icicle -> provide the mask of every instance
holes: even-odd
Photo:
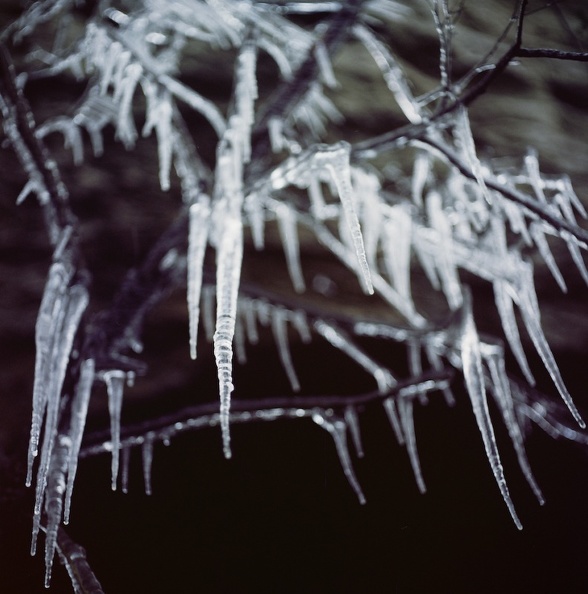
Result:
[[[404,74],[389,50],[384,44],[380,42],[368,27],[358,24],[353,29],[354,35],[360,40],[371,55],[382,74],[386,84],[394,96],[398,105],[408,120],[414,124],[419,124],[422,120],[420,113],[420,106],[412,94],[408,83]]]
[[[145,488],[145,495],[152,495],[151,474],[153,455],[153,447],[154,435],[148,434],[145,438],[142,447],[142,452],[143,472]]]
[[[455,125],[456,140],[460,146],[461,152],[472,172],[475,178],[479,188],[488,204],[492,204],[492,197],[486,185],[482,166],[476,152],[475,143],[472,135],[468,113],[465,106],[461,106],[456,112]]]
[[[328,431],[334,441],[336,450],[344,473],[351,487],[358,498],[360,504],[365,504],[366,500],[354,471],[348,449],[346,433],[346,426],[345,422],[339,419],[335,419],[331,420],[323,411],[314,411],[311,419],[318,425]]]
[[[418,152],[414,160],[413,169],[413,174],[411,180],[411,193],[413,201],[418,207],[423,207],[423,192],[429,175],[431,163],[429,153]]]
[[[557,364],[541,328],[539,315],[534,288],[531,268],[528,266],[522,269],[518,290],[519,306],[526,329],[554,384],[572,415],[581,428],[585,428],[586,426],[569,393],[563,381]]]
[[[582,255],[580,249],[575,241],[575,238],[566,238],[566,243],[569,251],[575,264],[581,275],[585,283],[588,285],[588,271],[584,263]]]
[[[344,419],[346,424],[349,428],[349,430],[355,449],[358,458],[363,458],[364,454],[361,436],[358,413],[355,407],[351,405],[345,407],[344,414]]]
[[[38,194],[42,191],[37,180],[30,179],[25,185],[17,197],[16,201],[16,205],[21,205],[32,192]]]
[[[567,288],[562,275],[550,249],[549,245],[539,224],[533,222],[530,227],[530,233],[533,240],[538,249],[541,256],[563,293],[567,293]]]
[[[260,250],[264,249],[264,226],[265,222],[262,201],[262,197],[258,191],[255,191],[247,196],[245,203],[245,208],[249,221],[254,246],[256,250]]]
[[[137,133],[133,117],[132,100],[138,83],[143,73],[143,69],[141,65],[137,63],[130,63],[125,70],[125,77],[117,88],[120,93],[120,95],[116,125],[116,131],[117,137],[127,149],[133,148],[137,138]],[[119,94],[115,93],[115,101]]]
[[[211,125],[219,137],[222,136],[226,128],[226,123],[221,113],[213,102],[203,97],[188,87],[171,77],[165,74],[158,75],[158,82],[176,97],[184,102],[193,109],[203,115]]]
[[[356,198],[351,183],[349,160],[350,154],[350,145],[342,141],[324,152],[318,153],[316,157],[318,162],[323,163],[324,167],[331,173],[334,182],[343,208],[359,266],[359,272],[364,288],[368,294],[373,294],[374,290],[371,279],[356,208]]]
[[[515,414],[512,395],[510,391],[510,386],[505,367],[504,358],[503,353],[493,353],[483,357],[486,363],[490,372],[490,376],[492,381],[492,391],[501,413],[506,427],[514,447],[521,470],[538,501],[541,506],[545,501],[533,474],[525,451],[523,435]]]
[[[408,354],[408,362],[409,372],[413,377],[417,377],[422,374],[421,345],[419,341],[415,340],[409,340],[407,344]],[[423,392],[418,395],[420,401],[422,405],[427,405],[427,397]]]
[[[287,312],[282,308],[277,307],[272,309],[271,324],[274,337],[282,365],[288,377],[291,387],[294,392],[300,391],[300,384],[294,368],[289,347],[287,332]]]
[[[535,381],[528,364],[527,359],[521,341],[514,312],[513,303],[509,293],[509,288],[506,281],[496,280],[493,284],[494,294],[496,307],[499,314],[504,332],[512,352],[529,385],[535,385]]]
[[[113,41],[105,54],[101,64],[100,93],[104,96],[107,92],[108,88],[111,83],[114,70],[120,56],[123,50],[122,45],[117,41]],[[100,59],[102,56],[95,56]]]
[[[254,103],[258,96],[256,73],[256,46],[252,43],[245,43],[241,48],[241,50],[237,58],[236,71],[235,75],[237,80],[234,91],[235,107],[235,111],[240,117],[243,125],[242,134],[239,135],[242,146],[242,157],[243,163],[248,163],[250,159],[251,146],[250,145],[251,127],[254,120]]]
[[[384,394],[393,386],[398,382],[388,370],[380,366],[360,349],[346,336],[342,332],[332,325],[322,320],[316,320],[313,325],[314,329],[333,346],[341,351],[353,360],[366,371],[373,376],[377,383],[379,391]]]
[[[322,81],[328,88],[335,89],[338,85],[333,69],[328,51],[323,43],[320,40],[315,47],[315,58]]]
[[[297,310],[291,313],[291,322],[294,328],[296,328],[301,339],[304,344],[309,344],[312,340],[310,330],[305,312],[302,310]]]
[[[130,458],[131,450],[130,446],[123,446],[121,454],[121,489],[122,493],[126,494],[128,493],[129,477]]]
[[[31,551],[34,556],[36,549],[36,541],[40,525],[41,508],[47,484],[47,475],[51,463],[54,441],[57,435],[57,428],[62,389],[73,343],[82,315],[88,303],[88,294],[86,288],[80,285],[74,285],[68,291],[53,329],[54,333],[47,378],[47,407],[43,443],[37,477],[33,515],[33,525]]]
[[[223,234],[217,256],[217,308],[215,334],[213,338],[214,344],[214,350],[219,382],[221,426],[223,441],[223,449],[226,459],[231,457],[229,425],[229,414],[231,394],[233,390],[232,375],[233,341],[236,317],[238,291],[240,279],[243,251],[242,222],[236,218],[230,218],[223,223]]]
[[[200,315],[200,303],[202,283],[203,265],[208,235],[210,212],[209,199],[206,195],[201,195],[199,202],[191,205],[189,211],[190,220],[188,256],[187,260],[188,282],[187,296],[189,315],[190,343],[190,357],[195,360],[197,354],[197,345],[198,323]]]
[[[472,312],[471,295],[467,292],[464,296],[463,309],[462,313],[463,317],[461,333],[461,356],[466,386],[473,410],[482,438],[487,456],[499,489],[514,522],[518,529],[522,529],[522,525],[517,515],[508,490],[488,409],[484,381],[479,339]]]
[[[356,167],[352,169],[352,175],[354,190],[356,194],[361,200],[361,224],[367,261],[370,269],[377,270],[377,252],[378,246],[382,232],[384,218],[382,210],[382,201],[379,195],[380,183],[376,175],[362,169]]]
[[[59,435],[56,440],[55,450],[50,466],[47,480],[46,501],[45,505],[47,520],[45,543],[45,587],[50,588],[51,573],[56,546],[58,528],[61,521],[63,506],[63,495],[65,491],[65,475],[67,468],[67,462],[71,445],[71,441],[69,437],[64,435]]]
[[[439,291],[441,288],[441,283],[437,272],[435,255],[432,254],[427,244],[429,243],[429,239],[422,236],[431,230],[420,228],[414,236],[412,244],[414,248],[415,254],[427,278],[434,290]]]
[[[111,487],[113,491],[117,489],[117,482],[119,466],[120,434],[120,426],[122,402],[125,379],[125,372],[118,370],[112,370],[104,372],[103,377],[106,384],[108,396],[108,405],[110,417],[111,440],[112,448],[111,477]]]
[[[398,408],[400,416],[400,421],[406,443],[407,451],[418,488],[421,494],[426,493],[426,488],[421,470],[420,461],[417,448],[413,414],[413,400],[409,398],[400,398],[398,402]]]
[[[313,216],[318,220],[323,220],[326,207],[325,199],[322,192],[320,179],[313,177],[309,180],[308,187],[308,193],[310,201],[310,209]]]
[[[458,309],[462,302],[461,285],[452,253],[453,253],[452,244],[453,245],[451,226],[447,217],[442,208],[442,198],[440,194],[432,190],[427,197],[427,210],[431,227],[437,231],[439,235],[439,244],[435,258],[442,283],[443,291],[446,297],[449,307],[453,310]]]
[[[525,156],[524,161],[529,178],[529,182],[534,191],[537,198],[542,204],[548,204],[543,189],[544,183],[541,177],[537,155],[536,151],[532,150]]]
[[[47,400],[47,391],[51,364],[50,357],[53,343],[59,331],[59,317],[64,315],[63,303],[65,291],[72,272],[60,263],[54,263],[50,269],[36,323],[35,334],[36,349],[35,376],[33,391],[33,406],[28,455],[28,461],[26,485],[30,486],[32,482],[32,474],[34,458],[38,455],[38,446],[43,418]]]
[[[384,228],[383,254],[386,269],[394,287],[401,297],[409,303],[414,303],[411,295],[410,264],[412,237],[412,219],[406,209],[401,207],[394,207]]]
[[[440,356],[437,351],[434,341],[429,338],[426,338],[423,345],[426,355],[434,370],[441,373],[445,368]],[[446,403],[450,407],[455,405],[456,401],[452,391],[448,386],[441,389]]]
[[[301,293],[305,291],[305,284],[301,268],[300,259],[300,254],[297,227],[297,222],[295,213],[291,207],[284,203],[278,203],[274,211],[277,218],[280,235],[286,258],[288,271],[294,288],[297,293]]]
[[[83,361],[80,367],[80,373],[72,405],[70,435],[72,443],[68,461],[67,474],[67,485],[65,498],[64,517],[64,524],[68,524],[70,517],[71,501],[78,462],[78,457],[82,440],[95,372],[95,363],[93,359],[88,359]]]
[[[155,128],[158,144],[159,170],[159,180],[162,191],[168,191],[170,187],[170,174],[172,162],[173,142],[173,131],[172,120],[173,108],[170,93],[166,91],[154,86],[152,82],[143,86],[147,100],[147,118],[142,131],[142,136],[147,137],[151,132],[153,128]]]

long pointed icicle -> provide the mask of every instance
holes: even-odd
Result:
[[[330,172],[335,185],[342,205],[359,266],[358,274],[365,290],[369,295],[374,292],[365,250],[356,207],[356,199],[351,182],[349,159],[350,155],[350,145],[342,141],[325,152],[317,154],[317,162],[324,163],[324,167]]]
[[[33,461],[38,454],[38,447],[43,419],[47,400],[48,375],[50,367],[50,356],[53,342],[57,332],[55,325],[58,319],[64,297],[64,290],[71,276],[71,274],[62,263],[55,263],[50,269],[36,323],[35,337],[36,347],[35,376],[33,391],[33,409],[29,443],[26,485],[30,486],[32,482]]]
[[[69,456],[67,474],[67,483],[65,499],[64,516],[64,525],[69,523],[71,504],[71,500],[78,462],[78,456],[82,440],[86,418],[95,372],[95,364],[93,359],[86,359],[81,365],[80,374],[72,406],[72,418],[71,422],[70,433],[72,444]]]
[[[541,491],[535,479],[527,457],[524,445],[524,437],[516,417],[509,381],[507,377],[503,353],[483,357],[489,370],[492,383],[492,392],[500,410],[506,427],[514,447],[521,470],[541,506],[545,501]]]
[[[31,548],[32,556],[36,551],[36,541],[40,525],[41,510],[47,484],[48,471],[50,467],[55,437],[57,436],[57,429],[62,389],[74,339],[83,313],[88,303],[88,294],[86,288],[81,285],[75,285],[67,291],[64,303],[60,310],[59,320],[54,327],[55,334],[50,359],[50,368],[47,378],[49,384],[47,388],[47,407],[43,443],[37,477],[33,515],[33,524]]]
[[[318,425],[328,431],[334,440],[335,446],[344,474],[353,490],[358,498],[360,504],[365,504],[366,500],[352,465],[347,442],[346,431],[347,427],[345,422],[339,419],[332,419],[328,417],[322,412],[317,411],[312,416],[312,420]]]
[[[410,462],[420,494],[426,493],[426,488],[421,468],[416,442],[416,436],[414,424],[413,410],[414,404],[412,399],[408,398],[401,398],[398,402],[398,408],[400,416],[400,420],[403,431],[405,437],[407,450]]]
[[[553,255],[540,225],[536,223],[530,225],[530,234],[543,260],[547,266],[550,272],[556,281],[563,293],[567,293],[567,287],[561,272]]]
[[[287,267],[294,288],[296,292],[301,293],[305,291],[305,285],[300,262],[300,252],[297,228],[297,223],[295,214],[287,204],[280,203],[276,206],[275,213],[277,217],[279,231],[286,258]]]
[[[569,392],[566,387],[552,352],[548,344],[541,327],[536,304],[536,298],[533,285],[529,285],[523,281],[523,285],[520,290],[519,294],[520,302],[519,306],[526,329],[533,343],[560,395],[576,421],[581,428],[585,428],[586,424],[582,418]],[[532,272],[528,271],[526,274],[532,276]]]
[[[503,330],[509,345],[516,360],[527,381],[531,386],[535,385],[535,380],[532,374],[522,345],[514,311],[513,302],[509,294],[509,290],[507,282],[502,280],[496,280],[493,284],[494,294],[496,307],[500,317]]]
[[[345,407],[344,414],[345,423],[347,424],[355,448],[356,454],[358,458],[363,458],[364,454],[361,436],[358,413],[356,407],[350,405]]]
[[[232,381],[233,340],[235,329],[238,291],[240,279],[243,250],[242,225],[240,220],[234,218],[224,222],[223,238],[219,247],[217,259],[217,303],[216,326],[213,341],[219,383],[221,426],[224,454],[226,458],[231,458],[229,424],[229,415],[231,394],[234,388]]]
[[[210,213],[209,200],[207,196],[201,195],[199,202],[191,205],[189,211],[190,222],[189,227],[189,241],[187,265],[188,281],[187,296],[189,315],[190,355],[193,360],[197,357],[197,343],[198,325],[200,314],[200,305],[203,271],[203,265],[208,235]]]
[[[479,339],[476,327],[474,323],[471,302],[471,295],[467,292],[464,296],[462,329],[461,334],[461,352],[465,382],[472,407],[482,438],[487,456],[499,489],[514,522],[518,529],[522,529],[522,525],[516,513],[506,482],[488,409],[483,373]]]
[[[120,426],[123,395],[126,374],[120,370],[111,370],[104,373],[104,380],[106,384],[108,396],[108,405],[110,417],[111,438],[112,450],[111,473],[111,487],[113,491],[117,489],[117,483],[119,467],[120,439]]]
[[[63,505],[63,495],[65,491],[67,465],[71,444],[71,439],[67,436],[59,434],[49,470],[47,484],[46,514],[47,518],[45,545],[45,587],[50,588],[51,574],[57,539],[57,534],[62,515]]]

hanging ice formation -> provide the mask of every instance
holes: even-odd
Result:
[[[437,391],[451,404],[460,397],[450,384],[453,373],[462,377],[493,475],[514,522],[520,528],[499,455],[488,395],[507,429],[520,469],[539,502],[544,501],[525,454],[524,441],[531,421],[553,436],[588,444],[585,433],[567,426],[557,405],[529,387],[536,384],[523,345],[527,335],[566,406],[581,428],[585,425],[565,385],[542,328],[531,250],[565,292],[567,283],[552,251],[551,239],[563,240],[580,275],[588,285],[588,271],[582,257],[588,238],[577,222],[588,215],[567,178],[542,174],[537,153],[531,149],[517,164],[487,161],[478,153],[468,111],[468,88],[498,65],[475,66],[461,81],[451,81],[451,19],[433,11],[440,44],[440,86],[417,98],[400,60],[380,36],[379,29],[409,13],[405,6],[384,0],[342,3],[197,1],[197,11],[188,1],[148,0],[126,14],[103,3],[66,56],[61,45],[35,53],[23,64],[46,63],[30,75],[39,78],[69,73],[89,86],[74,108],[37,126],[24,99],[28,73],[17,78],[1,54],[0,108],[6,136],[28,177],[16,201],[36,195],[45,215],[53,256],[35,327],[36,361],[26,483],[31,486],[36,466],[32,548],[35,552],[38,531],[45,529],[46,583],[50,576],[60,522],[69,523],[78,458],[107,450],[111,456],[111,485],[128,491],[130,450],[140,446],[146,494],[150,492],[154,445],[185,431],[220,426],[225,457],[231,457],[229,424],[305,418],[330,433],[344,474],[360,502],[366,501],[353,468],[348,439],[361,458],[360,414],[368,404],[381,407],[399,444],[405,446],[419,491],[426,489],[417,446],[415,410]],[[82,164],[86,132],[95,157],[104,153],[103,131],[110,126],[126,149],[133,149],[141,137],[153,136],[157,147],[159,187],[172,202],[179,181],[184,214],[156,245],[141,269],[130,273],[110,309],[82,325],[89,299],[79,237],[83,231],[69,210],[69,196],[42,141],[52,134],[61,134],[76,166]],[[139,352],[141,324],[146,312],[186,278],[190,357],[197,358],[199,329],[213,345],[220,403],[198,404],[163,423],[121,429],[123,392],[135,369],[126,351]],[[353,144],[341,139],[330,125],[343,119],[334,55],[346,36],[364,47],[405,125]],[[346,315],[335,306],[322,310],[301,296],[312,281],[304,268],[304,243],[313,240],[355,275],[364,294],[377,294],[393,311],[375,321],[367,307]],[[294,336],[304,344],[317,336],[370,376],[372,390],[353,396],[306,395],[296,369],[297,352],[290,346]],[[232,400],[234,360],[246,364],[249,345],[256,345],[265,329],[270,333],[293,394],[261,401]],[[188,85],[182,71],[187,51],[197,53],[203,48],[235,57],[233,91],[226,109]],[[249,238],[258,251],[278,236],[294,292],[289,298],[275,294],[264,286],[242,286],[241,272]],[[505,340],[528,387],[507,374],[502,341],[478,334],[471,296],[462,271],[490,283]],[[111,427],[96,445],[84,433],[93,385],[101,380],[106,387]],[[18,40],[64,11],[72,2],[58,0],[45,9],[38,3],[0,36]],[[373,356],[361,338],[403,344],[408,377],[400,377],[386,359]],[[186,112],[196,112],[218,141],[213,169],[198,154],[195,127],[183,120]],[[258,99],[257,76],[258,51],[275,63],[276,88]],[[442,314],[433,314],[411,283],[419,266],[428,282],[426,294],[440,297]],[[318,20],[335,12],[314,29],[299,27],[289,16],[309,13]],[[100,325],[102,319],[113,321],[107,333]]]

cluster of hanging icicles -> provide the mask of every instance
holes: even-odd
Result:
[[[48,586],[60,524],[68,523],[78,458],[108,451],[112,454],[112,488],[127,491],[129,449],[142,447],[146,488],[149,493],[153,444],[198,427],[220,426],[225,457],[231,457],[230,424],[307,417],[331,434],[347,479],[361,502],[366,501],[353,469],[347,436],[362,456],[358,414],[368,401],[380,401],[399,443],[406,446],[420,491],[426,490],[416,446],[412,406],[438,391],[452,404],[449,369],[462,376],[498,488],[517,527],[521,525],[508,492],[488,407],[489,394],[503,417],[525,477],[541,503],[543,499],[525,456],[524,439],[531,420],[550,433],[586,442],[588,438],[557,420],[555,405],[532,389],[534,381],[519,335],[517,314],[562,398],[580,427],[585,426],[566,388],[542,330],[531,261],[522,254],[535,247],[564,291],[565,285],[546,238],[554,235],[566,244],[584,280],[588,277],[581,255],[588,238],[575,219],[587,216],[567,177],[546,176],[540,172],[538,155],[529,150],[517,171],[498,168],[478,158],[465,99],[473,83],[493,70],[488,62],[458,81],[447,81],[423,98],[415,97],[396,57],[377,32],[386,27],[400,27],[412,14],[404,3],[381,0],[328,2],[257,2],[253,0],[137,0],[135,11],[121,12],[103,1],[74,44],[36,52],[38,70],[17,74],[3,50],[0,101],[4,132],[29,178],[17,201],[35,194],[43,210],[54,252],[36,325],[36,359],[27,483],[35,485],[32,553],[41,527],[45,532],[46,582]],[[103,129],[113,125],[118,140],[131,150],[140,134],[157,136],[160,189],[168,191],[172,174],[180,180],[183,202],[178,220],[153,248],[144,265],[130,273],[110,309],[90,319],[84,314],[90,301],[77,220],[70,208],[68,193],[43,140],[48,134],[61,133],[79,165],[84,159],[83,130],[96,157],[103,153]],[[191,357],[196,359],[199,321],[213,345],[221,404],[201,405],[148,427],[120,429],[124,387],[135,379],[142,321],[152,306],[184,281],[187,286]],[[365,294],[377,294],[405,320],[401,325],[322,314],[240,286],[246,230],[257,250],[263,250],[265,225],[277,225],[294,291],[306,291],[297,231],[303,229],[355,274]],[[245,343],[256,344],[260,325],[270,328],[293,392],[301,388],[288,346],[289,327],[295,329],[304,343],[318,336],[374,377],[373,392],[339,400],[327,396],[309,403],[300,395],[270,402],[232,400],[234,359],[245,362]],[[342,118],[330,97],[338,82],[330,60],[344,42],[358,43],[371,54],[390,93],[390,101],[404,113],[407,126],[357,143],[321,143],[331,122]],[[202,47],[234,54],[234,82],[230,105],[225,111],[179,79],[183,55]],[[89,83],[74,112],[36,125],[25,100],[27,79],[67,74]],[[527,383],[507,375],[503,341],[478,335],[470,293],[459,277],[462,269],[491,283],[504,335]],[[441,327],[417,309],[411,291],[411,265],[415,260],[454,315]],[[2,33],[4,44],[29,36],[38,27],[62,18],[74,5],[73,0],[39,3]],[[406,344],[410,378],[400,378],[362,350],[353,338],[366,336]],[[105,383],[111,422],[110,435],[95,443],[84,442],[84,426],[94,384]],[[218,136],[214,171],[202,161],[178,106],[202,114]],[[256,65],[262,51],[276,63],[281,80],[273,95],[259,103]],[[452,15],[443,12],[444,2],[431,3],[440,39],[442,79],[448,77]],[[414,152],[414,165],[404,194],[382,163],[402,150]],[[305,29],[289,16],[320,16],[321,26]],[[138,94],[144,99],[143,130],[135,129]],[[522,28],[525,2],[519,2],[510,28]],[[205,270],[205,253],[215,253],[214,273]]]

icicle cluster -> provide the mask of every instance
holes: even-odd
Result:
[[[230,423],[307,418],[330,434],[347,480],[361,504],[366,500],[354,471],[348,438],[358,458],[363,456],[359,414],[371,402],[381,406],[400,445],[405,446],[419,491],[426,490],[417,447],[414,408],[439,392],[453,405],[452,373],[462,378],[497,486],[517,527],[522,527],[507,487],[487,399],[492,398],[510,436],[522,472],[539,502],[544,502],[526,456],[524,442],[531,421],[555,437],[588,443],[587,435],[566,425],[557,406],[538,393],[519,331],[522,326],[574,419],[583,429],[584,423],[565,385],[543,331],[530,253],[538,254],[564,293],[567,285],[550,249],[551,237],[564,242],[586,284],[588,273],[582,255],[588,236],[577,223],[587,215],[568,178],[542,174],[539,155],[531,149],[508,169],[479,156],[467,108],[469,84],[501,64],[477,64],[461,81],[451,81],[452,16],[433,6],[433,20],[440,42],[440,86],[417,98],[399,60],[381,35],[383,27],[411,15],[403,4],[380,0],[340,3],[159,0],[142,0],[126,13],[103,1],[73,46],[34,54],[46,64],[27,76],[47,77],[67,73],[87,82],[87,90],[70,112],[36,126],[25,100],[27,73],[17,77],[3,58],[4,83],[0,87],[0,108],[6,135],[29,178],[16,201],[35,193],[44,211],[54,252],[36,324],[36,356],[27,480],[31,486],[37,457],[32,552],[40,529],[46,530],[46,585],[49,581],[61,521],[68,524],[78,457],[111,452],[111,488],[127,492],[131,447],[141,447],[146,494],[150,494],[154,445],[187,430],[220,426],[225,457],[231,457]],[[156,137],[160,190],[172,194],[177,180],[181,189],[179,220],[155,245],[143,265],[128,274],[110,308],[86,321],[84,316],[90,299],[79,239],[80,227],[69,209],[69,195],[42,140],[60,132],[77,165],[83,164],[86,133],[95,158],[104,152],[103,132],[109,126],[129,151],[145,136]],[[197,359],[199,333],[213,343],[220,402],[200,404],[173,417],[121,430],[124,389],[139,368],[128,352],[139,353],[141,326],[146,313],[172,289],[186,283],[190,357]],[[256,345],[264,328],[270,329],[292,393],[303,391],[289,342],[320,337],[371,377],[374,390],[350,397],[294,395],[260,402],[234,398],[233,363],[247,363],[246,345]],[[337,100],[336,52],[348,38],[365,48],[397,113],[407,125],[353,144],[337,137],[337,127],[344,119]],[[390,317],[378,320],[313,308],[298,297],[308,289],[301,230],[355,275],[367,299],[374,293],[390,307]],[[289,299],[240,282],[250,236],[255,250],[265,249],[267,226],[278,233],[295,296]],[[227,105],[188,85],[181,75],[185,57],[222,51],[234,60],[232,92]],[[491,284],[504,338],[526,381],[526,386],[507,372],[501,338],[482,337],[477,330],[472,294],[463,281],[463,270]],[[83,435],[94,383],[105,384],[110,418],[109,433],[94,442]],[[361,342],[363,337],[404,344],[409,377],[402,377],[370,355]],[[65,0],[43,10],[38,2],[2,35],[18,40],[71,7]],[[200,115],[218,139],[212,167],[198,153],[198,133],[187,124],[189,111]],[[442,322],[432,316],[411,286],[417,268],[443,303],[448,317]],[[258,87],[258,60],[262,55],[275,63],[278,81],[268,93]],[[413,166],[401,175],[395,166],[395,150],[409,155]],[[300,14],[326,20],[311,30],[288,17]]]

